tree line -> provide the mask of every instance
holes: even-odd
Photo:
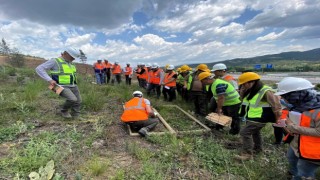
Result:
[[[4,38],[2,38],[0,45],[0,54],[4,56],[5,57],[5,61],[14,67],[23,67],[25,64],[25,56],[22,54],[21,54],[17,48],[10,48],[9,44],[8,44]]]

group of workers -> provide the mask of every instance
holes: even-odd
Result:
[[[172,101],[175,97],[172,92],[175,94],[176,87],[181,96],[188,99],[189,102],[193,102],[195,112],[198,117],[203,117],[207,115],[207,108],[214,112],[232,117],[232,123],[229,133],[233,135],[240,133],[242,141],[242,152],[239,157],[243,160],[250,159],[253,155],[262,152],[262,144],[261,129],[265,126],[267,122],[271,122],[278,126],[281,131],[285,129],[286,135],[286,141],[290,143],[289,149],[287,155],[290,167],[289,171],[292,175],[293,179],[298,179],[305,178],[314,179],[316,171],[320,165],[320,97],[314,89],[314,86],[307,79],[291,77],[285,78],[278,83],[278,89],[276,93],[268,86],[262,83],[261,78],[257,73],[251,72],[245,72],[236,79],[226,73],[227,67],[223,64],[218,64],[214,65],[212,70],[208,69],[207,65],[203,64],[199,64],[193,73],[187,65],[182,66],[175,73],[173,64],[168,66],[163,71],[156,62],[150,66],[139,65],[140,71],[138,68],[134,71],[139,74],[139,85],[145,89],[148,96],[154,88],[159,99],[160,95],[160,88],[163,87],[161,92],[166,92],[167,96],[164,95],[165,100]],[[72,62],[81,55],[79,50],[72,48],[68,48],[57,58],[53,58],[38,66],[36,69],[37,74],[52,86],[60,86],[64,88],[59,95],[66,99],[59,112],[63,118],[69,118],[80,119],[80,111],[81,97],[77,86],[76,67]],[[128,124],[142,136],[147,136],[149,131],[153,129],[158,123],[157,114],[153,111],[149,100],[144,98],[142,91],[134,91],[132,99],[125,103],[121,120]],[[123,72],[117,68],[118,64],[117,61],[114,65],[110,65],[110,71]],[[298,121],[294,121],[290,114],[293,112],[300,114]],[[246,125],[240,129],[240,117],[246,118]],[[149,73],[145,78],[142,68]],[[224,127],[216,125],[215,129],[219,130]],[[285,106],[280,106],[282,101]],[[97,71],[97,75],[103,72]],[[101,83],[105,83],[102,79]]]
[[[116,80],[119,85],[121,82],[121,76],[124,72],[126,83],[127,85],[131,85],[131,81],[133,72],[132,66],[131,68],[129,61],[126,65],[127,66],[122,69],[118,61],[114,62],[114,64],[109,63],[109,61],[108,60],[104,60],[102,63],[102,60],[96,60],[98,61],[93,64],[94,74],[95,72],[96,84],[100,85],[109,83],[111,79],[111,83],[114,84]]]

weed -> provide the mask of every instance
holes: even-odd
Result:
[[[88,163],[88,170],[90,173],[91,174],[95,176],[98,176],[104,173],[108,168],[110,163],[104,159],[94,158]]]
[[[109,179],[114,180],[124,180],[125,178],[125,171],[121,169],[122,170],[118,170],[115,175],[116,176],[114,176]]]
[[[158,180],[165,179],[163,175],[159,169],[159,164],[150,162],[149,161],[144,164],[143,165],[142,171],[137,175],[137,179],[144,180]]]
[[[155,154],[155,153],[146,148],[144,148],[140,147],[137,143],[133,142],[134,143],[127,143],[127,150],[137,158],[140,160],[144,161],[144,162],[148,160],[154,156]]]

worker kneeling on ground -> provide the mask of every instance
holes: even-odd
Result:
[[[124,104],[124,111],[121,117],[121,119],[124,123],[129,124],[131,128],[137,130],[140,135],[144,137],[147,136],[149,131],[153,129],[157,125],[159,121],[157,117],[156,118],[157,114],[151,109],[151,105],[149,100],[144,98],[143,99],[143,95],[141,91],[134,91],[133,94],[133,98]]]

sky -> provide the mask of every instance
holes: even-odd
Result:
[[[48,59],[58,57],[66,47],[72,47],[83,50],[87,57],[87,64],[92,64],[99,59],[108,59],[112,64],[117,60],[121,64],[130,63],[133,67],[138,63],[157,63],[162,66],[169,64],[175,65],[205,63],[221,61],[236,58],[243,58],[292,51],[304,51],[320,47],[320,0],[206,0],[202,1],[198,0],[53,0],[0,0],[0,39],[4,38],[11,48],[16,48],[23,54],[41,57]]]

